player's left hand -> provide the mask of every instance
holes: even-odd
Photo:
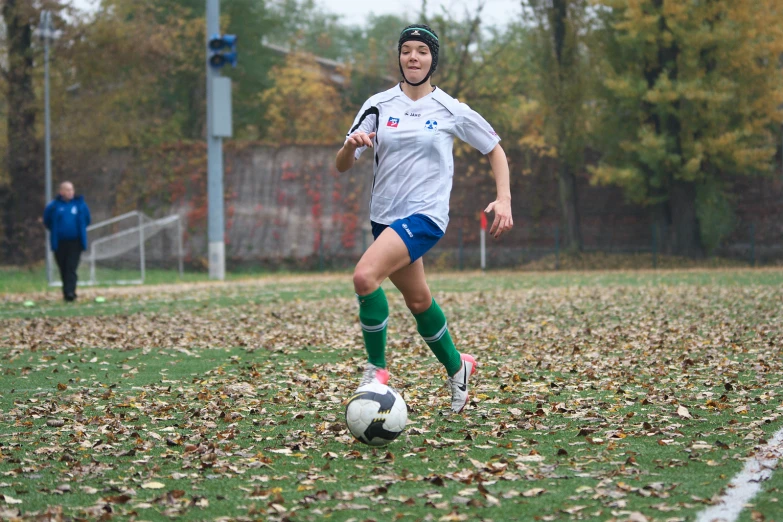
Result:
[[[495,217],[489,232],[493,237],[498,238],[505,232],[511,230],[513,223],[510,200],[505,200],[499,199],[489,204],[484,212],[487,213],[494,211]]]

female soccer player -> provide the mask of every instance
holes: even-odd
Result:
[[[375,379],[385,384],[389,378],[385,359],[386,329],[389,315],[387,299],[380,285],[388,277],[401,292],[417,323],[418,331],[446,370],[452,393],[451,409],[460,413],[468,402],[468,379],[476,371],[477,363],[472,355],[458,353],[449,334],[444,314],[432,296],[425,278],[422,257],[446,232],[453,173],[453,137],[458,137],[487,156],[496,179],[497,197],[484,211],[494,211],[495,216],[490,232],[496,238],[512,228],[508,164],[498,136],[480,115],[430,83],[437,66],[439,46],[438,35],[425,23],[407,26],[401,33],[398,44],[399,65],[403,80],[393,88],[373,96],[364,103],[336,158],[336,167],[341,172],[348,171],[368,146],[374,149],[374,177],[370,210],[371,227],[375,240],[361,258],[355,269],[353,281],[359,304],[359,316],[368,358],[361,386]]]

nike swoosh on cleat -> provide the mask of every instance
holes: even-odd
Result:
[[[460,390],[464,392],[467,390],[467,368],[463,365],[464,371],[465,369],[463,383],[457,385]]]

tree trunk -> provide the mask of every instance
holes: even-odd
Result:
[[[672,242],[672,254],[691,257],[702,257],[704,253],[700,239],[700,230],[696,210],[696,186],[692,183],[678,180],[674,180],[671,188],[669,204],[671,220]]]
[[[2,204],[5,239],[5,258],[8,263],[25,263],[42,257],[44,247],[42,226],[37,221],[42,214],[44,201],[44,177],[38,152],[39,148],[35,134],[36,100],[33,85],[32,29],[30,24],[31,8],[27,3],[16,0],[6,0],[2,13],[7,29],[8,63],[7,80],[7,119],[8,149],[7,162],[10,184],[5,190]]]
[[[572,252],[581,252],[583,247],[581,234],[580,221],[577,206],[576,178],[566,162],[561,160],[558,175],[560,202],[561,209],[565,228],[564,233],[564,242],[565,250]]]
[[[568,136],[566,129],[566,123],[567,119],[565,111],[569,110],[563,93],[565,84],[568,80],[568,68],[575,64],[564,52],[567,35],[568,5],[569,0],[552,0],[550,15],[552,30],[552,41],[557,62],[558,93],[557,108],[559,122],[557,130],[557,136],[559,155],[558,179],[561,210],[563,214],[565,249],[572,252],[581,252],[583,248],[577,202],[576,180],[575,175],[564,154],[567,146]]]
[[[705,254],[701,244],[700,229],[695,205],[696,188],[693,183],[678,181],[673,181],[669,191],[669,199],[652,207],[651,212],[658,251],[668,254],[692,257],[701,257]]]

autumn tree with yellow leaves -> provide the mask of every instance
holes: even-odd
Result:
[[[779,64],[783,49],[783,9],[777,0],[594,0],[601,36],[594,50],[602,59],[601,71],[603,92],[597,98],[597,108],[602,120],[594,137],[603,157],[593,172],[595,182],[621,185],[630,200],[650,208],[666,249],[674,254],[697,255],[712,250],[733,227],[731,203],[726,190],[735,177],[770,173],[773,168],[777,137],[783,117],[783,73]]]
[[[349,80],[350,72],[347,67],[330,70],[322,67],[313,56],[305,53],[290,53],[284,64],[274,67],[271,74],[273,86],[260,94],[262,101],[267,107],[266,118],[268,125],[266,138],[278,144],[333,144],[341,142],[353,116],[344,110],[340,90]]]

